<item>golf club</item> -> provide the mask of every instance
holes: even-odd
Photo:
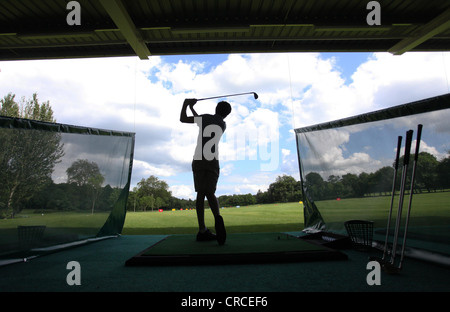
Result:
[[[411,180],[411,184],[409,197],[409,201],[407,214],[405,223],[404,236],[402,245],[401,256],[398,268],[400,270],[402,267],[406,242],[407,233],[410,215],[414,186],[415,177],[418,158],[420,145],[421,136],[423,125],[419,123],[417,132],[416,145],[414,159],[413,170]]]
[[[369,260],[374,260],[378,262],[383,265],[385,263],[388,250],[388,240],[390,232],[390,225],[392,217],[393,206],[395,194],[397,175],[399,159],[401,147],[402,140],[402,136],[398,136],[398,140],[396,153],[394,165],[394,171],[392,189],[391,195],[390,208],[388,216],[386,232],[385,243],[382,258],[376,257],[375,256],[369,257]]]
[[[212,99],[221,98],[236,96],[242,95],[253,94],[254,98],[257,99],[258,99],[258,94],[254,92],[245,92],[247,93],[242,93],[234,94],[224,95],[211,97],[199,99],[196,100],[199,101]]]
[[[390,224],[392,215],[393,205],[394,201],[396,184],[398,167],[399,158],[401,147],[402,140],[402,136],[398,136],[398,141],[396,155],[394,167],[394,174],[393,181],[391,198],[389,215],[388,218],[386,234],[384,251],[383,253],[382,260],[384,261],[386,256],[388,243],[388,239],[390,230]]]
[[[398,237],[402,215],[403,201],[406,181],[407,171],[409,163],[410,152],[412,140],[413,130],[406,131],[405,149],[403,162],[402,175],[400,189],[399,202],[396,223],[394,234],[392,250],[391,257],[391,263],[384,263],[383,268],[386,272],[391,273],[395,273],[398,271],[396,267],[394,267],[394,263],[396,254],[396,250],[398,241]]]

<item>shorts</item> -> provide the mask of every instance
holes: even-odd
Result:
[[[195,191],[205,193],[215,193],[220,172],[220,168],[217,161],[210,161],[194,160],[192,163],[193,176],[194,182]]]

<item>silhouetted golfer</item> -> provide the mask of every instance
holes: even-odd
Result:
[[[220,170],[218,156],[218,146],[220,139],[226,128],[226,124],[224,118],[228,116],[231,111],[231,106],[228,102],[222,101],[217,104],[214,115],[206,114],[198,115],[193,107],[197,103],[197,99],[185,99],[181,112],[180,121],[184,123],[196,123],[199,127],[199,131],[196,148],[192,165],[195,190],[197,192],[196,203],[196,208],[199,230],[197,237],[197,241],[202,241],[217,240],[220,245],[224,245],[226,238],[226,232],[222,216],[220,214],[218,201],[215,195]],[[216,234],[213,233],[206,227],[204,219],[204,203],[205,195],[215,219],[215,226]],[[189,107],[193,115],[189,117],[187,115],[187,107]]]

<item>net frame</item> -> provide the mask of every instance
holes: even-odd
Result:
[[[104,223],[99,226],[95,231],[95,225],[92,234],[84,234],[72,239],[67,235],[64,240],[55,240],[53,244],[47,244],[41,247],[38,243],[47,232],[51,232],[48,227],[36,224],[19,225],[16,234],[11,236],[14,232],[2,230],[3,237],[2,240],[3,244],[0,244],[0,265],[3,263],[8,264],[17,261],[24,261],[49,252],[53,252],[70,247],[111,237],[117,237],[122,231],[125,222],[126,208],[130,185],[133,165],[135,138],[135,132],[128,132],[81,126],[58,123],[52,123],[21,118],[0,116],[0,131],[3,131],[3,135],[7,135],[8,129],[22,133],[34,132],[39,133],[52,133],[64,135],[73,135],[83,139],[90,138],[94,141],[98,138],[100,140],[109,138],[118,142],[114,149],[118,149],[117,154],[124,157],[117,160],[121,167],[116,175],[117,184],[117,188],[120,192],[108,210],[109,214],[104,217]],[[19,243],[3,243],[8,241],[8,235]],[[119,142],[124,142],[122,147]]]
[[[340,224],[341,231],[337,230],[334,226],[329,226],[329,221],[323,214],[323,210],[321,211],[319,203],[314,196],[308,189],[306,185],[305,175],[308,171],[305,171],[304,163],[309,146],[304,146],[313,142],[307,142],[309,133],[320,133],[322,130],[325,134],[329,134],[336,129],[349,129],[353,126],[367,125],[368,126],[386,122],[396,121],[396,118],[401,118],[406,117],[415,120],[423,116],[428,116],[428,113],[433,113],[429,116],[438,116],[437,118],[446,118],[439,115],[444,113],[447,114],[450,107],[450,93],[395,106],[338,120],[322,123],[301,128],[294,129],[296,138],[297,150],[301,187],[303,197],[304,209],[304,232],[309,233],[313,233],[323,231],[332,231],[341,233],[345,233],[344,219]],[[448,248],[442,250],[440,245],[435,249],[435,242],[429,241],[425,247],[440,253],[448,254]],[[361,219],[360,215],[354,215],[352,219]],[[310,135],[309,141],[314,136]],[[305,168],[307,170],[312,168]]]

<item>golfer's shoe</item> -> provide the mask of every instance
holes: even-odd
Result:
[[[219,245],[223,245],[225,243],[226,239],[226,231],[224,223],[222,216],[221,217],[220,215],[215,218],[215,229],[217,234],[216,234]]]
[[[217,240],[217,238],[216,234],[212,233],[208,228],[204,233],[198,232],[196,239],[198,241],[208,241]]]

